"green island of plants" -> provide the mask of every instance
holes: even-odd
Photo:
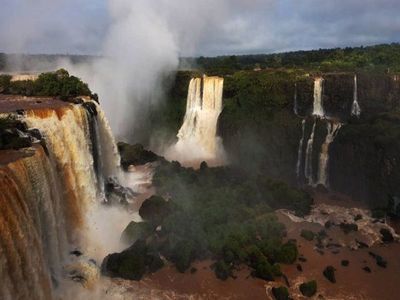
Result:
[[[253,276],[267,280],[271,280],[282,275],[279,264],[291,264],[297,259],[298,251],[295,242],[285,240],[285,226],[278,221],[273,209],[285,208],[292,209],[298,215],[308,214],[313,200],[306,192],[292,188],[285,184],[262,176],[249,177],[238,170],[228,167],[209,168],[204,162],[199,170],[181,167],[179,163],[162,161],[156,169],[153,182],[159,194],[146,200],[139,212],[146,225],[132,222],[124,232],[123,239],[134,245],[120,254],[122,259],[115,259],[119,254],[113,254],[103,261],[103,273],[112,276],[126,278],[138,278],[134,269],[123,268],[123,272],[110,272],[110,270],[119,270],[118,264],[130,264],[130,260],[139,254],[133,250],[135,256],[127,255],[126,251],[132,253],[132,249],[142,249],[142,261],[151,256],[150,262],[154,262],[154,253],[174,264],[179,272],[188,271],[194,261],[207,260],[213,261],[212,267],[217,277],[224,280],[232,276],[237,268],[247,265],[252,271]],[[136,247],[135,244],[145,242],[146,247]]]

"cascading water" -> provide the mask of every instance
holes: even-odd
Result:
[[[66,256],[65,251],[67,243],[67,234],[65,225],[67,221],[65,212],[67,204],[62,196],[61,184],[58,180],[57,172],[41,147],[35,147],[27,157],[11,162],[0,168],[0,276],[1,280],[0,287],[0,299],[10,300],[15,299],[52,299],[52,282],[60,280],[61,265]]]
[[[300,177],[301,163],[303,155],[303,147],[304,143],[305,127],[306,121],[304,118],[302,121],[302,135],[299,143],[298,154],[296,169],[296,173],[298,180]]]
[[[361,113],[361,109],[358,102],[358,87],[357,80],[357,76],[355,73],[354,78],[354,83],[353,96],[353,100],[351,112],[351,115],[358,117],[359,117]]]
[[[211,161],[220,159],[223,154],[221,141],[217,136],[217,126],[218,118],[222,110],[223,82],[223,78],[217,77],[209,77],[205,76],[202,78],[194,78],[190,81],[187,101],[186,112],[182,126],[179,131],[178,136],[178,142],[166,152],[167,159],[177,159],[182,162],[192,162],[204,160]],[[201,88],[203,85],[203,91]]]
[[[327,134],[324,143],[322,144],[321,151],[319,159],[318,183],[324,185],[325,187],[329,187],[328,176],[328,172],[329,152],[329,148],[330,144],[334,141],[334,139],[336,136],[342,125],[343,124],[337,123],[335,123],[327,122]]]
[[[83,105],[65,105],[52,108],[27,110],[23,118],[28,127],[39,129],[46,146],[37,144],[30,148],[17,152],[17,157],[0,167],[0,299],[54,299],[59,289],[53,289],[61,284],[62,268],[68,264],[70,259],[69,251],[76,248],[91,251],[103,246],[102,241],[94,241],[89,232],[94,225],[90,223],[91,215],[99,206],[102,186],[105,178],[113,175],[118,176],[119,166],[119,156],[115,142],[103,112],[97,104],[87,100]],[[130,217],[123,221],[123,215],[115,215],[122,227],[131,221]],[[112,218],[107,216],[108,227],[112,226]]]
[[[325,114],[323,106],[323,102],[322,98],[323,92],[323,78],[319,77],[314,79],[314,94],[313,111],[312,115],[320,117],[324,117]]]
[[[297,95],[297,83],[295,83],[294,88],[294,114],[297,115],[298,115],[298,110]]]
[[[312,185],[314,180],[313,177],[313,165],[312,167],[313,150],[314,138],[316,126],[316,119],[314,119],[314,121],[311,133],[307,143],[305,158],[305,164],[304,173],[308,184]]]

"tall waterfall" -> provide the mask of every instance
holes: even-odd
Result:
[[[168,150],[166,156],[170,159],[176,159],[182,162],[191,162],[205,160],[211,161],[219,159],[223,151],[220,139],[217,136],[217,126],[218,118],[222,110],[223,82],[223,78],[217,77],[209,77],[205,76],[202,78],[194,78],[190,81],[187,99],[186,111],[183,124],[178,133],[178,142],[172,148]]]
[[[334,139],[336,136],[342,125],[343,124],[337,123],[335,123],[327,122],[327,134],[324,142],[322,145],[321,151],[319,159],[318,183],[324,185],[325,187],[329,187],[328,176],[328,172],[329,152],[329,148],[330,144],[334,141]]]
[[[312,162],[313,154],[313,150],[314,138],[316,126],[316,120],[315,118],[310,136],[310,137],[307,142],[306,152],[305,157],[305,167],[304,171],[306,180],[308,184],[313,184],[313,166]]]
[[[361,113],[361,109],[358,102],[358,87],[357,80],[357,76],[355,73],[354,77],[354,81],[353,96],[353,100],[351,112],[351,115],[359,117]]]
[[[85,249],[91,241],[87,234],[89,206],[97,205],[101,191],[99,181],[103,181],[105,177],[117,174],[119,161],[117,149],[110,129],[102,111],[98,105],[89,101],[82,105],[74,105],[66,104],[60,107],[30,110],[25,113],[24,120],[30,128],[38,128],[45,141],[45,147],[36,144],[31,148],[18,151],[23,158],[17,158],[0,167],[0,299],[54,299],[57,293],[54,289],[60,282],[63,264],[68,262],[68,252],[75,248]]]
[[[323,102],[322,98],[323,94],[323,78],[319,77],[320,78],[315,78],[314,83],[314,96],[313,109],[313,113],[311,113],[315,116],[323,117],[325,115],[323,106]]]
[[[302,135],[299,143],[298,154],[296,169],[296,173],[298,180],[300,177],[301,163],[303,155],[303,147],[304,143],[305,127],[306,121],[304,118],[302,121]]]

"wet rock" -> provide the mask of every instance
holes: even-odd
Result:
[[[382,237],[382,242],[386,243],[390,243],[394,241],[394,238],[392,234],[388,229],[384,228],[382,228],[381,230],[380,228],[380,233]]]
[[[138,165],[142,165],[160,160],[163,158],[150,151],[147,150],[140,144],[131,145],[126,143],[120,142],[118,145],[118,149],[120,153],[121,157],[121,163],[122,167],[126,170],[132,165],[136,166]]]
[[[73,250],[75,251],[71,251],[70,254],[75,256],[78,257],[82,256],[84,254],[82,252],[78,250]]]
[[[381,256],[370,251],[369,254],[369,255],[375,259],[377,265],[383,268],[386,268],[387,266],[387,261]]]
[[[305,262],[308,260],[303,256],[301,256],[297,259],[301,262]]]
[[[302,266],[299,264],[298,263],[296,267],[299,272],[302,272],[303,270]]]
[[[105,184],[106,204],[112,204],[110,205],[117,204],[124,205],[124,206],[133,201],[139,194],[134,192],[132,189],[123,186],[119,184],[116,178],[111,177],[106,180]]]
[[[371,273],[371,269],[367,266],[362,268],[364,269],[363,270],[368,273]]]
[[[341,222],[340,227],[346,235],[347,234],[348,234],[353,231],[355,232],[358,231],[358,227],[357,224],[351,223],[352,224],[342,223]]]
[[[336,283],[335,273],[336,269],[332,266],[328,266],[324,269],[323,273],[324,277],[330,281],[332,283]]]

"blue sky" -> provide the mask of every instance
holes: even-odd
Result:
[[[146,0],[160,3],[161,10],[169,10],[166,23],[172,34],[181,35],[180,39],[186,40],[186,44],[194,42],[189,52],[186,46],[179,49],[181,55],[210,55],[275,52],[302,49],[326,48],[342,46],[352,46],[391,42],[400,42],[400,0],[337,0],[333,1],[315,0],[216,0],[206,7],[201,6],[200,2],[187,0],[184,5],[181,0]],[[1,0],[0,17],[0,52],[53,53],[102,54],[102,47],[110,25],[113,21],[111,10],[115,0],[34,0]],[[143,6],[143,0],[133,0],[124,2],[140,12]],[[191,31],[182,28],[195,26],[196,38],[190,40]],[[186,13],[197,17],[192,23],[189,18],[184,18]],[[165,12],[158,12],[164,17]]]

